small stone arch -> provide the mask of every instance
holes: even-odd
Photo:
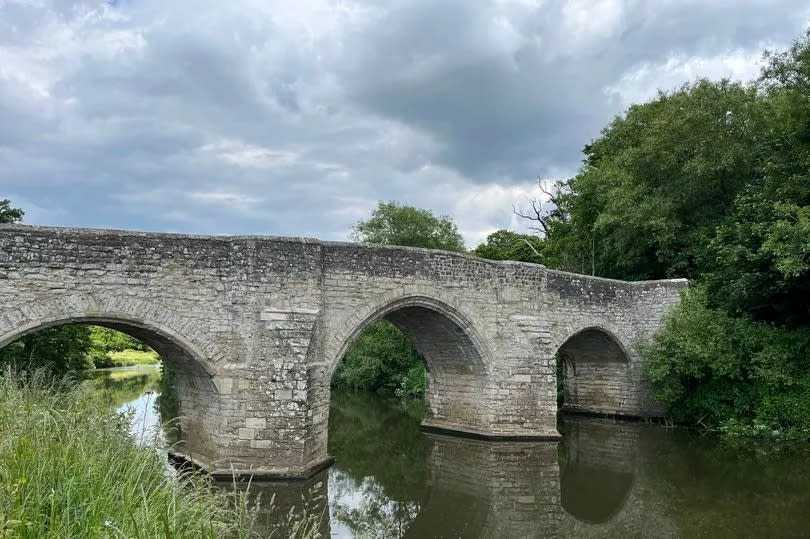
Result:
[[[559,333],[554,341],[555,356],[563,375],[563,397],[560,410],[612,415],[626,415],[623,411],[634,401],[637,388],[633,378],[634,372],[633,356],[628,348],[618,336],[616,329],[602,322],[585,324],[574,331],[569,331],[563,339]]]
[[[614,332],[600,325],[589,325],[577,331],[564,340],[556,349],[558,354],[563,354],[571,356],[580,356],[572,358],[579,361],[628,362],[632,359],[630,352]]]

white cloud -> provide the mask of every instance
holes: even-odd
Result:
[[[295,152],[273,149],[244,143],[240,141],[228,140],[224,140],[200,147],[200,151],[210,153],[227,162],[239,166],[248,167],[269,168],[291,164],[297,162],[298,156]]]

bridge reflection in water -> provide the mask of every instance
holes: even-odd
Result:
[[[251,486],[266,502],[275,496],[273,510],[264,507],[261,524],[266,532],[278,527],[277,536],[285,536],[289,532],[283,519],[291,509],[299,515],[304,507],[310,518],[315,517],[321,536],[426,537],[501,537],[636,536],[645,529],[657,536],[675,535],[664,515],[649,515],[649,504],[636,500],[645,490],[636,477],[640,425],[579,418],[565,422],[563,443],[489,442],[419,433],[418,423],[399,410],[376,404],[359,409],[366,397],[344,396],[333,403],[332,451],[338,463],[309,481],[284,484],[272,483]]]

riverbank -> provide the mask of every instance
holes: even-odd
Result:
[[[166,476],[164,455],[148,445],[138,445],[129,430],[128,418],[100,405],[92,394],[51,381],[40,374],[18,375],[7,371],[0,379],[0,537],[249,537],[253,512],[245,494],[214,489],[206,478],[194,475]]]

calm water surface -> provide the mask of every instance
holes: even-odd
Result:
[[[337,463],[309,481],[284,484],[274,483],[251,486],[265,501],[275,494],[275,512],[259,515],[269,533],[290,507],[320,518],[319,529],[324,537],[755,537],[810,537],[810,444],[786,446],[748,443],[736,447],[710,436],[645,424],[567,417],[559,425],[564,437],[561,443],[489,443],[421,433],[422,405],[393,402],[367,395],[334,394],[332,400],[329,449]],[[134,430],[140,434],[159,422],[154,405],[158,371],[125,371],[110,369],[90,382],[96,391],[105,391],[111,406],[135,408]],[[274,536],[286,536],[281,529]]]

